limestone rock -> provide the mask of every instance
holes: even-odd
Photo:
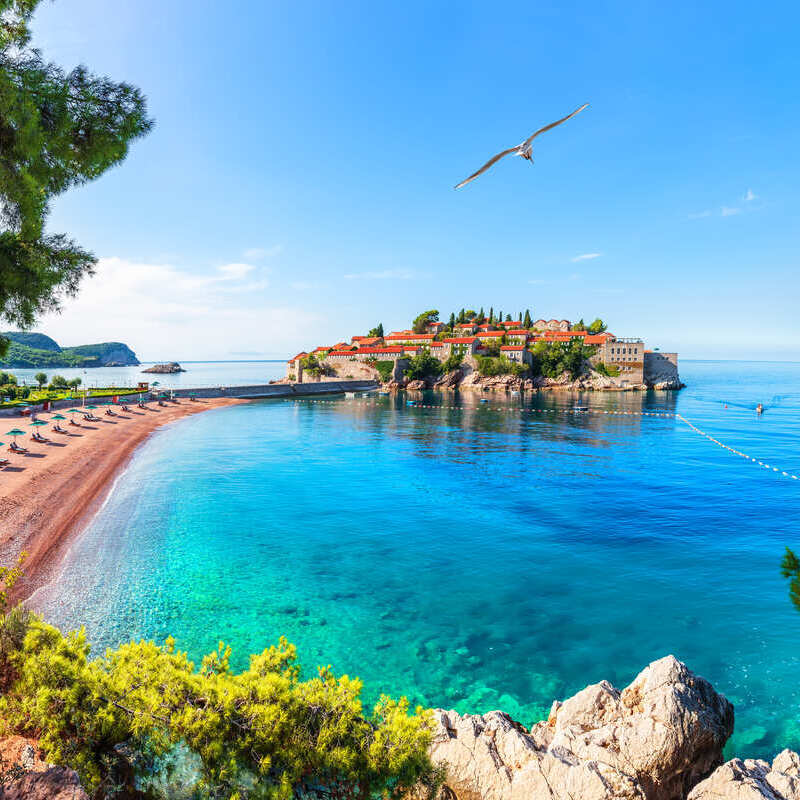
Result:
[[[457,387],[462,379],[463,375],[461,369],[455,369],[439,377],[434,384],[434,388],[441,389],[448,389]]]
[[[0,786],[0,800],[88,800],[88,796],[80,784],[77,773],[67,768],[61,767],[51,767],[43,772],[28,772],[18,778],[13,778]]]
[[[426,387],[426,382],[423,380],[412,380],[407,383],[406,389],[413,391],[418,390],[424,390]]]
[[[793,751],[784,750],[774,760],[771,766],[768,761],[734,759],[717,768],[709,777],[695,786],[688,796],[688,800],[800,800],[800,756]]]
[[[555,703],[547,721],[538,723],[529,731],[501,711],[475,717],[442,710],[436,711],[437,729],[430,752],[435,763],[444,766],[447,774],[444,793],[458,800],[642,800],[683,800],[690,788],[722,762],[722,749],[733,728],[733,707],[704,680],[670,655],[647,666],[626,689],[620,691],[605,681],[588,687],[561,704]]]

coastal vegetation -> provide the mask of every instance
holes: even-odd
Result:
[[[0,366],[11,368],[33,368],[37,369],[72,368],[89,368],[113,365],[140,365],[136,355],[126,344],[119,342],[105,342],[64,348],[48,336],[38,333],[7,331],[1,335],[7,342],[6,354],[0,358]]]
[[[800,560],[797,556],[791,549],[787,547],[781,563],[781,576],[789,580],[789,596],[792,603],[797,610],[800,611]]]
[[[39,50],[30,46],[30,19],[42,0],[0,0],[0,272],[3,278],[0,287],[0,316],[23,328],[31,327],[39,313],[58,309],[64,297],[76,294],[81,280],[92,272],[97,259],[63,233],[45,233],[45,222],[52,198],[94,179],[126,158],[130,142],[146,134],[152,126],[141,91],[129,84],[93,74],[81,65],[68,72],[44,59]],[[10,343],[8,338],[0,335],[0,355],[4,354]]]
[[[248,669],[238,672],[231,668],[231,649],[222,643],[196,666],[169,638],[162,647],[150,641],[130,642],[93,659],[83,630],[64,634],[21,606],[7,609],[7,594],[21,574],[21,562],[0,570],[0,716],[9,730],[37,737],[48,761],[76,769],[84,786],[98,797],[116,797],[138,777],[146,785],[155,783],[177,747],[190,752],[198,767],[195,796],[236,800],[259,798],[287,800],[315,787],[333,798],[404,797],[414,788],[433,795],[438,778],[427,754],[433,727],[433,716],[419,707],[412,712],[406,699],[395,700],[382,696],[369,713],[364,710],[360,697],[362,685],[359,679],[335,675],[330,666],[320,667],[314,676],[304,679],[294,646],[285,639],[250,657]]]

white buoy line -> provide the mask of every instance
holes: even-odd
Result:
[[[477,410],[504,413],[518,412],[520,413],[563,414],[582,415],[586,414],[620,416],[645,416],[678,419],[702,437],[726,450],[755,464],[789,479],[800,480],[800,476],[780,469],[725,444],[700,429],[680,414],[666,411],[618,411],[598,409],[552,408],[517,408],[506,406],[463,406],[428,404],[409,402],[405,407],[439,410],[463,411],[468,410]],[[316,404],[337,405],[341,400],[327,400],[307,398],[285,398],[285,402],[296,402],[300,401]],[[378,400],[348,400],[349,404],[372,406],[380,405]]]

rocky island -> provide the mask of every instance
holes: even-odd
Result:
[[[299,353],[288,361],[284,382],[312,382],[347,379],[377,380],[390,390],[431,388],[518,391],[557,390],[578,390],[633,391],[651,389],[668,390],[681,389],[677,353],[647,348],[643,339],[612,334],[600,318],[587,325],[583,320],[573,323],[566,319],[532,319],[529,310],[514,320],[490,313],[463,310],[450,315],[449,323],[440,322],[438,310],[425,311],[414,320],[410,329],[385,334],[381,324],[364,335]]]
[[[166,363],[156,364],[146,369],[142,370],[143,373],[164,374],[173,374],[187,371],[181,367],[179,363],[175,362],[168,362]]]

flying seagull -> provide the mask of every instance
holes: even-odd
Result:
[[[583,105],[565,117],[543,127],[533,133],[530,137],[520,144],[505,150],[494,156],[479,169],[467,178],[453,188],[459,189],[480,175],[487,170],[503,157],[512,153],[524,158],[532,163],[532,141],[539,135],[561,124],[585,109],[589,103]]]

